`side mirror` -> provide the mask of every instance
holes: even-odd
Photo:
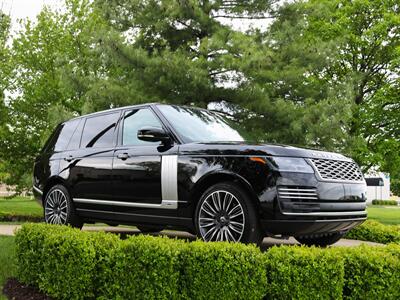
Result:
[[[169,136],[164,130],[165,129],[154,127],[144,127],[140,129],[139,128],[137,135],[138,139],[141,140],[151,142],[155,142],[160,141],[158,142],[166,143],[170,141],[170,137]]]

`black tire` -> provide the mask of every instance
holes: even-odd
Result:
[[[259,219],[254,206],[247,192],[239,186],[229,182],[224,182],[213,185],[204,192],[197,205],[195,213],[194,220],[197,235],[205,241],[228,241],[261,244],[263,237],[259,223]],[[220,199],[220,205],[213,199]],[[210,207],[211,201],[214,207]]]
[[[157,233],[163,230],[164,228],[162,226],[152,225],[137,225],[139,226],[135,226],[143,233]]]
[[[59,184],[54,186],[47,192],[43,202],[44,214],[45,222],[50,224],[69,225],[76,228],[82,228],[83,222],[76,212],[73,202],[67,189],[62,185]]]
[[[345,234],[346,233],[342,233],[338,232],[340,233],[333,233],[325,236],[313,237],[295,237],[297,241],[304,245],[310,246],[314,246],[325,247],[333,244],[340,240]]]

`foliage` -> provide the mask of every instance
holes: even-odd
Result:
[[[179,298],[179,286],[181,262],[180,259],[180,253],[184,247],[184,243],[166,238],[157,238],[149,236],[134,236],[124,241],[120,242],[111,254],[109,264],[103,271],[102,277],[103,281],[102,294],[104,299],[143,299],[147,298],[152,299],[174,299]]]
[[[351,230],[346,234],[346,238],[353,239],[368,241],[379,243],[387,244],[392,243],[400,243],[400,225],[384,225],[376,221],[372,220],[367,220],[362,224],[356,227]]]
[[[392,246],[388,249],[377,247],[359,246],[361,247],[332,249],[331,251],[344,260],[344,281],[343,298],[348,299],[398,299],[400,296],[400,282],[399,278],[400,266],[399,254],[400,246]]]
[[[99,276],[101,276],[100,267],[107,257],[118,239],[118,237],[101,233],[91,233],[83,234],[78,230],[69,228],[69,230],[60,226],[48,226],[43,224],[31,225],[25,225],[18,233],[16,237],[18,268],[18,276],[22,282],[33,284],[37,286],[48,294],[59,299],[81,299],[92,298],[96,295],[93,293],[99,289]]]
[[[293,299],[341,299],[344,283],[343,279],[344,273],[344,267],[343,262],[340,256],[335,256],[330,252],[322,249],[302,247],[274,247],[265,253],[266,262],[267,280],[268,285],[267,294],[267,299],[287,299],[288,295]]]
[[[190,243],[180,240],[139,235],[122,241],[115,235],[100,233],[89,233],[63,226],[39,224],[25,224],[16,234],[16,253],[19,279],[23,282],[40,288],[49,295],[62,299],[100,298],[135,299],[143,297],[170,299],[217,299],[260,299],[264,297],[278,299],[286,299],[288,294],[294,299],[316,298],[379,299],[398,299],[400,290],[400,283],[398,274],[400,270],[400,246],[394,244],[381,247],[366,246],[350,248],[336,248],[320,249],[313,247],[288,246],[274,247],[263,253],[254,246],[228,242],[206,243],[199,241]]]
[[[399,203],[395,200],[382,200],[374,199],[373,201],[372,199],[372,204],[375,205],[390,205],[397,206],[398,204]]]
[[[254,246],[250,246],[241,244],[217,243],[205,243],[201,241],[197,241],[189,244],[182,252],[181,256],[182,270],[182,275],[181,279],[182,287],[182,293],[186,299],[211,299],[216,298],[216,291],[219,299],[261,299],[265,294],[267,281],[265,271],[263,267],[263,258],[259,250]]]

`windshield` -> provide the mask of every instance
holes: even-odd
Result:
[[[238,124],[226,117],[222,116],[222,114],[203,109],[184,107],[169,105],[159,105],[158,107],[180,136],[187,142],[243,142],[245,139],[243,133],[240,133]]]

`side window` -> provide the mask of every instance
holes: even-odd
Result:
[[[156,116],[151,110],[147,108],[142,108],[144,109],[140,109],[126,112],[124,116],[123,126],[122,141],[122,145],[145,145],[160,144],[157,142],[150,142],[139,140],[137,137],[137,131],[143,127],[155,127],[162,128],[162,125],[159,120]]]
[[[83,126],[85,122],[85,119],[81,119],[78,121],[80,121],[73,134],[71,138],[67,147],[67,150],[74,150],[79,149],[82,133]]]
[[[54,151],[63,151],[66,149],[69,142],[80,120],[71,120],[73,121],[66,122],[60,126],[62,127],[59,133],[58,137],[54,146]]]
[[[87,118],[85,124],[83,131],[81,142],[81,148],[94,148],[111,147],[114,145],[113,143],[116,125],[120,114],[119,112],[110,114]]]

